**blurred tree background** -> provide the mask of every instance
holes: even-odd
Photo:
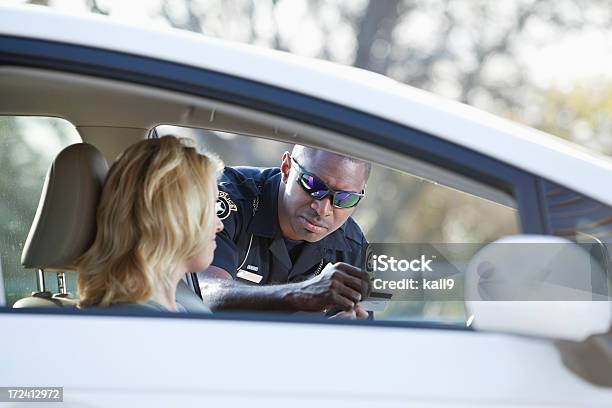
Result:
[[[154,27],[174,27],[216,37],[328,60],[369,70],[388,76],[400,82],[450,98],[573,141],[599,153],[611,154],[612,86],[601,69],[578,80],[570,75],[562,81],[552,81],[549,74],[576,63],[576,57],[568,53],[565,62],[545,65],[538,70],[534,64],[542,50],[572,38],[611,38],[612,8],[607,0],[517,0],[513,1],[469,0],[142,0],[134,1],[100,0],[36,0],[27,2],[77,12],[91,12],[127,22]],[[403,174],[376,167],[370,181],[367,198],[355,215],[372,242],[487,242],[519,230],[515,214],[508,208]],[[286,146],[266,141],[235,143],[236,136],[194,129],[178,131],[200,140],[231,164],[275,165]]]
[[[612,9],[608,0],[517,0],[509,2],[486,0],[144,0],[125,2],[114,0],[32,0],[27,2],[68,10],[103,14],[119,20],[151,26],[170,26],[211,36],[328,60],[377,72],[399,81],[553,133],[605,154],[612,154],[612,147],[605,117],[610,115],[610,109],[604,102],[597,105],[598,113],[585,115],[595,100],[605,101],[611,88],[608,77],[601,79],[606,67],[588,69],[602,61],[576,61],[576,56],[567,51],[562,64],[541,66],[545,73],[534,72],[534,61],[541,50],[572,38],[582,43],[567,50],[594,47],[598,41],[610,41],[612,34]],[[573,84],[571,77],[560,85],[547,80],[556,72],[564,72],[559,65],[576,66],[594,74]],[[567,128],[567,121],[579,117],[581,125],[578,130]],[[590,142],[585,143],[585,133],[590,133]],[[564,109],[554,111],[561,103]]]

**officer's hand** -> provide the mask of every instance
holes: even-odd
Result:
[[[336,319],[336,318],[353,320],[360,319],[367,319],[369,316],[368,312],[360,306],[356,304],[355,308],[349,311],[341,311],[337,313],[330,317],[330,319]]]
[[[328,318],[331,319],[339,319],[356,320],[356,315],[355,310],[352,310],[348,311],[341,311],[337,313],[330,317]]]
[[[370,282],[369,275],[360,269],[345,263],[336,263],[334,264],[328,264],[319,275],[300,283],[299,289],[292,294],[294,305],[297,309],[307,311],[321,311],[332,308],[337,308],[347,311],[352,311],[357,303],[369,296],[370,288]]]
[[[369,318],[369,314],[368,311],[367,311],[359,305],[356,305],[356,307],[354,309],[356,315],[356,319],[367,319]]]

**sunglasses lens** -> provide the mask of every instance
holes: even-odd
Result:
[[[349,192],[336,192],[334,196],[333,204],[337,207],[342,208],[350,208],[355,206],[359,202],[361,197],[358,194]]]
[[[300,182],[303,187],[309,191],[314,190],[315,186],[314,176],[305,173],[303,174],[302,174],[300,178]]]
[[[313,197],[317,199],[321,199],[325,197],[329,192],[328,188],[322,181],[310,174],[305,173],[300,176],[300,183],[309,194]]]

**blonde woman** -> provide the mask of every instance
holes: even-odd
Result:
[[[81,307],[104,306],[124,306],[173,311],[182,310],[176,303],[175,292],[180,279],[187,273],[206,269],[213,259],[216,233],[223,229],[223,225],[216,215],[217,179],[223,167],[221,161],[214,155],[200,153],[184,139],[168,136],[158,139],[146,139],[128,148],[113,164],[104,185],[97,213],[97,232],[94,243],[80,259],[78,265],[78,285]]]

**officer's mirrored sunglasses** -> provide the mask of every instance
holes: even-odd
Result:
[[[297,167],[298,173],[298,177],[297,181],[304,191],[312,197],[318,200],[322,200],[332,194],[332,205],[337,208],[345,209],[355,207],[359,202],[366,192],[363,189],[361,193],[335,190],[330,188],[319,178],[315,175],[307,171],[292,157],[291,159]]]

